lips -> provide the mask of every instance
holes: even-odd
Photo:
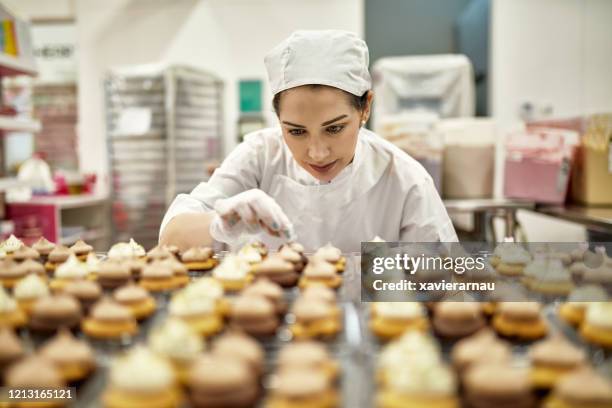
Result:
[[[337,161],[338,160],[336,160],[332,162],[322,166],[320,166],[312,164],[309,163],[309,166],[316,171],[320,173],[325,173],[329,171],[333,168]]]

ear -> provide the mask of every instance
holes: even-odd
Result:
[[[373,101],[374,95],[374,91],[370,90],[367,95],[366,105],[362,114],[362,123],[364,123],[368,121],[370,116],[372,103]]]

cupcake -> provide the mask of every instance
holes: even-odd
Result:
[[[260,250],[251,245],[245,245],[238,251],[236,255],[240,258],[240,260],[247,263],[247,264],[252,266],[262,262],[264,257],[260,251]]]
[[[85,260],[85,264],[88,272],[88,276],[92,279],[97,279],[100,269],[102,262],[95,253],[91,252],[87,256]]]
[[[103,298],[91,307],[89,316],[83,320],[81,327],[82,331],[89,337],[99,339],[118,339],[130,336],[134,336],[138,331],[138,325],[131,311],[127,307],[123,306],[109,298]]]
[[[116,358],[111,364],[108,385],[102,396],[104,408],[148,408],[152,407],[159,408],[177,408],[181,406],[182,398],[172,367],[166,360],[144,347],[139,346],[130,350],[126,355]]]
[[[148,338],[148,345],[152,351],[166,358],[171,362],[175,372],[176,377],[180,383],[184,385],[187,383],[188,375],[193,363],[204,349],[204,342],[200,335],[192,330],[186,323],[179,319],[171,318],[166,320],[160,325],[153,328]]]
[[[213,257],[214,253],[212,249],[208,247],[195,247],[187,250],[180,255],[181,260],[186,267],[190,271],[198,272],[202,272],[207,271],[215,267],[217,262]]]
[[[569,295],[567,302],[560,305],[558,313],[560,318],[570,325],[578,326],[583,322],[587,306],[589,302],[604,302],[608,301],[608,296],[606,291],[599,285],[586,285],[575,288]]]
[[[223,326],[223,321],[216,308],[216,303],[213,299],[204,297],[199,298],[180,294],[173,297],[169,306],[169,315],[181,319],[190,326],[192,330],[202,336],[210,336],[215,334],[222,330]]]
[[[341,309],[337,304],[337,299],[336,292],[329,288],[328,287],[319,285],[320,286],[310,286],[304,289],[300,294],[300,298],[305,299],[311,299],[325,303],[332,309],[334,316],[340,317],[341,313]]]
[[[214,341],[211,352],[213,355],[217,355],[240,359],[244,361],[249,367],[251,372],[257,377],[261,377],[264,372],[264,351],[260,344],[251,337],[237,332],[230,332],[221,336]]]
[[[20,359],[26,354],[19,338],[12,329],[6,326],[0,326],[0,378],[4,378],[4,374],[7,368]]]
[[[526,266],[531,260],[531,256],[527,250],[517,244],[505,244],[500,251],[499,262],[496,267],[497,272],[506,276],[521,276]]]
[[[169,265],[158,262],[153,262],[145,267],[142,271],[142,273],[139,285],[153,293],[170,291],[178,288],[175,280],[173,271]]]
[[[482,363],[510,363],[512,358],[512,351],[509,344],[498,339],[492,331],[484,329],[469,337],[462,339],[452,348],[451,359],[454,368],[461,377],[466,373],[469,368]]]
[[[102,289],[99,283],[89,280],[77,280],[67,284],[62,291],[65,294],[72,296],[79,301],[82,307],[83,311],[88,312],[92,305],[100,299],[102,295]]]
[[[46,281],[48,277],[47,276],[44,266],[40,263],[31,259],[26,259],[20,263],[15,266],[18,271],[18,274],[25,276],[30,274],[34,274],[39,275],[42,279]]]
[[[548,332],[548,328],[547,324],[541,315],[541,305],[533,302],[504,302],[499,304],[495,315],[493,319],[493,326],[497,333],[503,336],[510,337],[514,337],[520,340],[534,340],[545,336]]]
[[[72,253],[65,262],[56,267],[54,275],[54,279],[50,282],[50,288],[55,291],[61,291],[68,283],[87,278],[88,272],[86,265],[82,262]]]
[[[110,261],[105,261],[100,264],[97,275],[97,282],[105,289],[115,289],[128,283],[132,277],[131,271],[125,263],[108,260]]]
[[[220,265],[215,268],[212,273],[214,278],[218,280],[223,286],[225,291],[232,292],[241,291],[252,279],[249,273],[250,269],[249,264],[245,262],[238,256],[229,254],[223,259]]]
[[[259,296],[243,296],[237,298],[233,304],[231,309],[230,316],[231,325],[237,329],[256,337],[262,337],[274,335],[280,324],[274,305],[266,298]]]
[[[322,339],[333,338],[341,331],[342,327],[341,321],[335,314],[333,309],[328,304],[314,300],[311,298],[299,298],[293,305],[291,310],[294,317],[295,321],[290,328],[293,337],[298,340],[307,339]]]
[[[4,253],[10,257],[25,244],[15,236],[11,234],[9,238],[1,243],[0,244],[0,252]]]
[[[110,248],[107,255],[109,259],[119,261],[127,260],[132,259],[145,258],[146,252],[142,246],[137,243],[132,239],[130,239],[129,243],[121,242],[114,245]]]
[[[66,384],[59,370],[48,360],[40,356],[32,355],[19,361],[8,369],[5,376],[4,386],[10,389],[41,389],[48,390],[65,388]],[[37,407],[52,408],[67,406],[68,400],[55,399],[36,403],[22,401],[14,406],[21,407]]]
[[[11,259],[6,259],[4,260],[0,260],[0,282],[1,286],[8,289],[12,289],[16,284],[20,280],[24,278],[28,273],[15,262]]]
[[[250,371],[248,365],[241,359],[218,355],[206,354],[197,358],[190,370],[188,380],[189,400],[194,408],[214,408],[225,407],[242,408],[255,407],[259,392],[256,377]]]
[[[269,252],[267,246],[261,241],[257,240],[252,242],[248,245],[258,251],[262,258],[266,258],[267,257]]]
[[[292,247],[293,246],[286,244],[288,245],[282,245],[279,250],[278,255],[281,259],[292,263],[296,272],[301,273],[307,263],[307,259],[303,253],[303,247],[297,249],[302,249],[302,252],[299,252]]]
[[[96,366],[95,357],[92,349],[87,342],[75,338],[70,331],[64,329],[59,331],[57,335],[45,343],[39,350],[39,354],[46,359],[54,364],[61,374],[65,382],[70,383],[82,380],[86,378],[95,370]]]
[[[27,321],[27,316],[21,308],[19,308],[17,302],[0,286],[0,326],[4,326],[16,328],[23,327]]]
[[[144,258],[131,258],[133,259],[128,259],[120,262],[128,268],[131,274],[132,278],[136,279],[140,278],[144,269],[148,264]]]
[[[160,246],[156,246],[148,252],[146,254],[146,258],[148,262],[162,261],[163,260],[174,258],[174,256],[169,250],[165,248]]]
[[[293,369],[279,372],[275,379],[273,387],[265,403],[265,408],[300,408],[304,407],[313,408],[335,408],[339,406],[339,397],[337,393],[329,384],[323,374],[315,370],[303,369],[298,370]]]
[[[388,382],[377,394],[377,406],[381,408],[422,407],[459,408],[460,404],[457,395],[457,383],[454,375],[448,368],[440,364],[417,364],[410,366],[398,366],[393,375],[389,377]]]
[[[338,272],[344,272],[346,265],[346,258],[342,255],[341,251],[329,243],[324,246],[318,249],[315,253],[313,257],[319,258],[330,263],[335,267]]]
[[[279,372],[290,370],[313,370],[321,372],[330,384],[335,383],[339,377],[340,369],[338,362],[332,359],[324,345],[322,343],[311,341],[302,341],[288,344],[282,347],[279,353],[277,361],[277,368]]]
[[[176,288],[182,287],[186,286],[189,282],[190,278],[189,279],[188,269],[185,265],[173,258],[169,258],[159,263],[171,269],[173,274],[174,286]]]
[[[39,253],[41,261],[46,262],[48,257],[51,252],[55,247],[55,244],[49,241],[43,237],[40,237],[31,247]]]
[[[252,268],[253,273],[256,279],[259,278],[266,278],[284,287],[293,287],[298,283],[299,275],[295,269],[294,264],[281,258],[279,255],[273,255],[275,256],[270,256],[260,263]]]
[[[465,398],[470,407],[477,408],[496,408],[501,407],[524,408],[532,408],[536,406],[531,390],[528,371],[524,369],[511,367],[505,364],[491,364],[483,363],[469,369],[464,379],[465,394]]]
[[[384,340],[395,338],[401,336],[405,331],[413,330],[426,331],[429,327],[426,311],[422,304],[417,302],[378,302],[371,304],[371,312],[369,326],[371,331],[378,337]]]
[[[584,321],[580,327],[580,335],[588,342],[606,348],[612,348],[612,302],[600,302],[596,303],[589,303],[584,320]]]
[[[308,286],[323,285],[333,289],[339,288],[342,284],[342,277],[338,274],[337,269],[333,264],[316,257],[314,257],[305,268],[299,282],[299,287],[303,289]]]
[[[197,297],[195,298],[203,297],[212,299],[215,303],[215,312],[220,316],[225,317],[229,315],[230,309],[230,305],[228,300],[224,298],[224,289],[222,283],[211,277],[201,277],[190,282],[180,293],[187,297]]]
[[[246,287],[242,294],[247,295],[262,296],[269,300],[274,306],[277,314],[282,315],[287,312],[287,304],[284,298],[284,294],[281,286],[267,279],[263,278],[264,279],[259,279],[252,284]]]
[[[31,312],[29,326],[32,330],[46,332],[50,332],[55,331],[61,328],[73,328],[77,327],[81,319],[81,307],[78,301],[71,296],[64,294],[58,294],[40,298],[35,302]]]
[[[548,390],[553,388],[555,384],[567,374],[587,365],[587,359],[584,351],[576,347],[561,337],[557,336],[540,341],[532,346],[529,351],[529,357],[531,361],[531,380],[534,388]]]
[[[485,326],[485,321],[482,314],[481,305],[475,302],[442,302],[437,304],[434,311],[433,326],[434,330],[439,336],[447,338],[459,338],[468,336],[473,334]]]
[[[113,294],[113,299],[119,304],[129,309],[136,320],[146,319],[155,313],[157,305],[155,300],[146,289],[133,283],[128,283],[128,284],[120,287],[115,290]]]
[[[45,281],[37,275],[33,274],[27,276],[16,284],[13,291],[14,296],[20,309],[21,309],[28,315],[31,313],[33,306],[37,299],[49,295],[49,290]]]
[[[559,259],[535,258],[524,270],[524,276],[522,279],[523,284],[529,289],[535,292],[547,295],[568,295],[573,288],[572,278],[570,272],[565,268]]]
[[[55,271],[56,267],[61,264],[67,261],[72,253],[69,248],[63,245],[56,245],[54,249],[49,253],[47,261],[45,265],[45,269],[50,272]]]
[[[86,260],[88,254],[92,252],[93,252],[93,247],[82,240],[78,240],[77,242],[70,247],[71,252],[76,255],[79,260],[84,261]]]
[[[552,395],[544,404],[544,408],[603,408],[612,406],[612,384],[590,368],[583,368],[567,375],[560,379],[556,386]]]
[[[38,251],[23,244],[20,248],[13,252],[12,259],[17,262],[22,262],[26,260],[31,260],[35,261],[39,259],[40,255]]]

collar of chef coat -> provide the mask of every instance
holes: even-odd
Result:
[[[290,162],[288,168],[290,169],[289,176],[298,183],[307,186],[321,186],[338,184],[346,178],[353,178],[352,186],[355,187],[356,192],[365,192],[376,184],[384,172],[390,160],[389,154],[380,149],[376,149],[373,138],[380,137],[368,130],[362,128],[359,133],[354,156],[353,161],[348,165],[330,182],[322,182],[314,177],[297,163],[287,145],[283,142],[284,149],[286,150],[286,157],[290,158]]]

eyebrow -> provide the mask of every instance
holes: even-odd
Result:
[[[341,119],[348,117],[348,115],[344,114],[325,122],[320,125],[322,126],[326,126],[335,122]],[[306,128],[305,126],[292,123],[291,122],[283,121],[282,123],[287,125],[299,128]]]

